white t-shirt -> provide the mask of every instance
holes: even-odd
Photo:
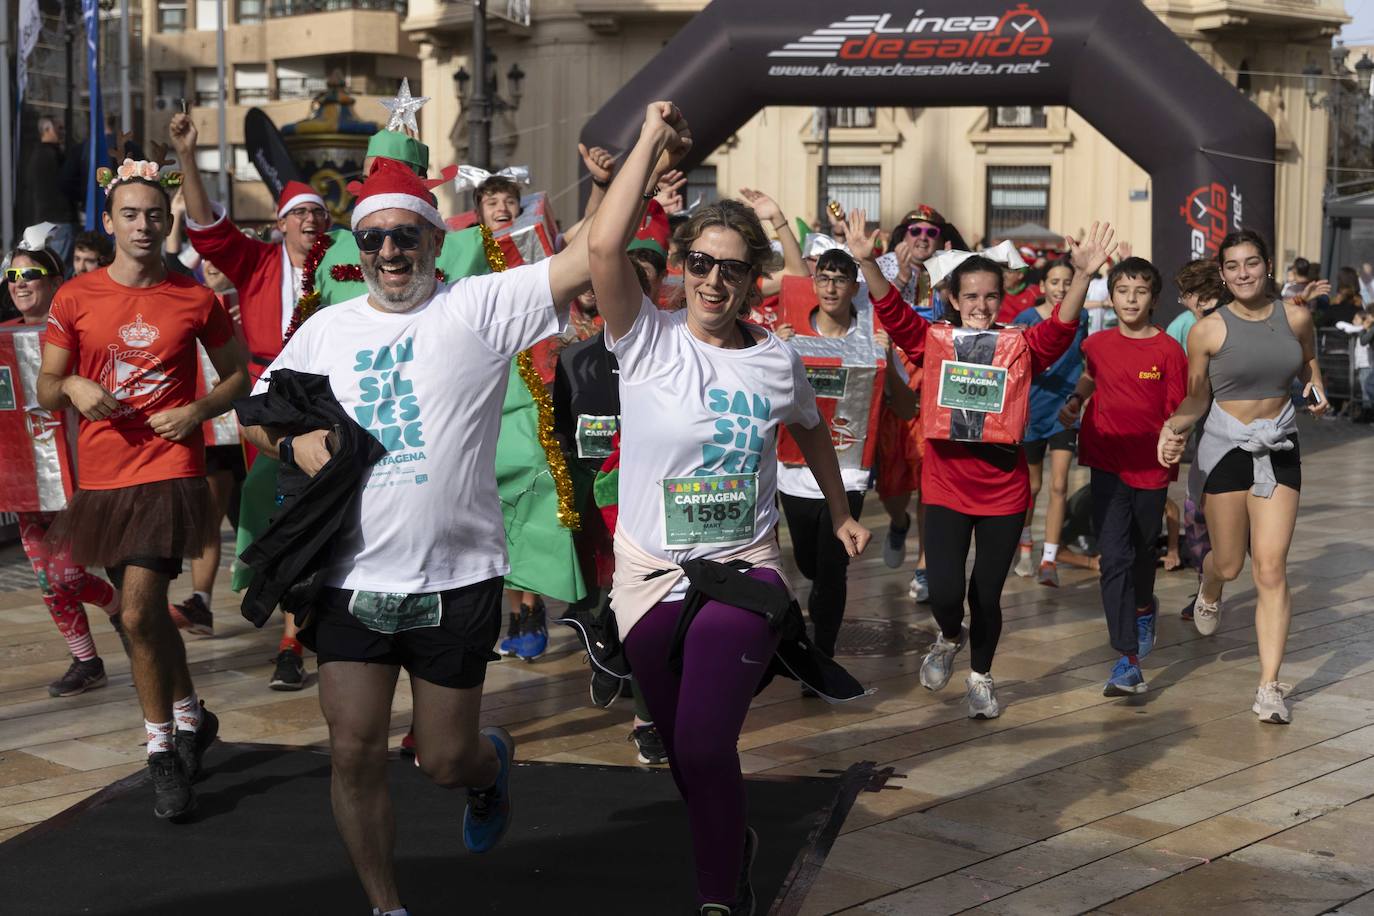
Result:
[[[796,497],[814,499],[825,499],[821,490],[813,473],[808,466],[790,466],[780,463],[778,469],[778,490],[784,494]],[[846,491],[865,492],[870,488],[871,471],[857,468],[841,468],[841,477]],[[858,330],[858,322],[852,319],[845,336],[852,336]],[[815,309],[809,318],[812,330],[819,333]]]
[[[711,346],[694,337],[686,325],[687,311],[662,312],[645,297],[632,328],[617,340],[607,328],[605,343],[620,363],[621,439],[618,524],[644,551],[673,563],[736,552],[772,537],[778,518],[776,503],[777,474],[776,437],[778,424],[797,424],[809,430],[822,422],[800,358],[769,332],[751,348],[727,349]],[[724,539],[705,534],[701,543],[681,544],[683,534],[690,535],[695,510],[735,509],[734,497],[741,492],[752,496],[752,511],[747,518],[707,519],[704,530],[727,533]],[[712,503],[712,490],[729,503]],[[666,505],[675,505],[671,527]]]
[[[354,518],[346,522],[324,582],[334,587],[414,594],[441,591],[504,575],[509,571],[502,512],[497,491],[494,460],[511,359],[521,351],[561,330],[549,283],[549,260],[500,273],[466,278],[439,287],[427,303],[402,315],[382,312],[369,305],[365,295],[320,310],[301,326],[255,387],[254,393],[265,391],[272,371],[284,368],[327,375],[336,398],[355,420],[388,448],[388,454],[369,470]]]

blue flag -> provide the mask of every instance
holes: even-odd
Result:
[[[101,215],[104,204],[104,195],[96,180],[97,169],[110,164],[107,146],[99,71],[99,9],[98,0],[82,0],[82,14],[86,35],[87,71],[90,105],[90,113],[87,144],[88,150],[85,229],[90,230],[101,228]]]

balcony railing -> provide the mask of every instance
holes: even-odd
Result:
[[[275,0],[268,7],[269,17],[277,18],[325,12],[348,10],[392,11],[405,15],[407,4],[406,0]]]

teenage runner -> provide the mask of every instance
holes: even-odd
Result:
[[[1239,576],[1249,550],[1257,596],[1255,619],[1260,661],[1260,681],[1252,709],[1263,723],[1287,724],[1292,718],[1284,698],[1290,687],[1278,681],[1292,615],[1286,565],[1298,507],[1302,473],[1291,384],[1299,380],[1308,411],[1319,416],[1329,409],[1317,356],[1312,315],[1302,306],[1285,304],[1276,294],[1268,245],[1256,232],[1245,230],[1227,235],[1218,249],[1217,264],[1232,301],[1198,321],[1188,336],[1189,394],[1159,433],[1158,454],[1161,463],[1178,463],[1191,428],[1207,414],[1196,463],[1204,478],[1207,524],[1212,548],[1203,561],[1202,580],[1194,607],[1194,624],[1203,636],[1215,633],[1220,623],[1222,587]]]
[[[1153,596],[1160,534],[1169,483],[1177,474],[1150,457],[1148,447],[1156,429],[1184,398],[1188,365],[1181,346],[1150,320],[1162,286],[1162,277],[1150,261],[1133,256],[1117,263],[1108,274],[1109,295],[1118,324],[1089,338],[1082,346],[1087,364],[1062,414],[1075,421],[1081,404],[1088,403],[1080,440],[1080,464],[1091,468],[1094,520],[1100,554],[1100,589],[1112,647],[1121,654],[1104,688],[1104,696],[1128,696],[1147,690],[1139,661],[1153,650],[1158,606]]]

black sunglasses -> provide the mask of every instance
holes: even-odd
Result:
[[[23,281],[30,282],[38,280],[49,275],[49,271],[45,268],[41,267],[31,267],[29,268],[7,268],[4,272],[5,279],[11,282],[16,282]]]
[[[392,239],[397,248],[407,251],[418,249],[422,235],[422,227],[411,225],[404,225],[385,230],[375,228],[352,231],[360,252],[373,253],[380,251],[388,238]]]
[[[753,269],[749,263],[732,259],[718,259],[700,251],[692,250],[687,253],[685,260],[685,267],[694,277],[705,278],[709,276],[713,268],[719,266],[722,279],[730,285],[738,285],[746,281],[752,273]]]

